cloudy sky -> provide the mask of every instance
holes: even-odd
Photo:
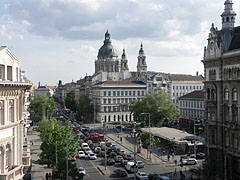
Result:
[[[195,0],[0,0],[0,45],[6,45],[21,62],[22,69],[26,71],[28,78],[33,81],[35,85],[40,81],[42,84],[55,85],[61,79],[65,83],[77,80],[87,74],[92,74],[94,71],[94,62],[97,57],[98,49],[102,46],[105,32],[108,29],[111,35],[112,42],[118,52],[119,58],[122,53],[122,49],[125,48],[129,62],[129,67],[131,71],[136,71],[137,57],[140,44],[142,41],[147,59],[148,70],[171,73],[195,74],[197,70],[201,74],[203,74],[203,66],[201,62],[204,47],[207,43],[207,38],[212,21],[221,30],[221,20],[220,15],[223,11],[224,7],[224,0],[203,0],[199,1]],[[239,15],[239,1],[233,0],[234,4],[234,11]],[[236,25],[239,25],[239,18],[236,16]]]

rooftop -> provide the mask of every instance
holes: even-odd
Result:
[[[170,75],[169,77],[171,81],[203,81],[204,80],[203,76],[199,75],[201,76],[184,75]]]
[[[180,97],[179,100],[190,99],[197,99],[204,100],[204,94],[203,90],[196,90],[198,91],[194,91],[185,95]]]

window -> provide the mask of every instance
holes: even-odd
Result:
[[[7,66],[7,80],[12,81],[12,66]]]
[[[104,112],[107,112],[107,107],[105,105],[104,110]]]
[[[229,121],[229,109],[227,104],[225,104],[224,107],[223,111],[224,121],[227,122]]]
[[[116,98],[113,99],[113,104],[116,104]]]
[[[103,99],[103,103],[106,104],[106,99]]]
[[[138,91],[138,96],[140,96],[140,91]]]
[[[124,96],[124,91],[121,91],[121,96]]]
[[[108,96],[111,96],[111,91],[108,91]]]
[[[229,100],[229,92],[228,88],[225,88],[224,93],[224,100]]]
[[[111,104],[111,99],[109,97],[108,102],[108,104]]]
[[[117,91],[117,96],[120,96],[120,91]]]
[[[173,86],[173,91],[175,88],[175,86]]]
[[[232,91],[232,99],[233,101],[237,101],[238,97],[237,89],[235,87]]]
[[[128,91],[125,91],[125,96],[128,96]]]
[[[4,101],[0,101],[0,125],[4,125]]]
[[[105,90],[104,92],[104,96],[106,96],[107,92]]]
[[[11,145],[7,144],[5,152],[5,166],[8,167],[10,166],[10,146]]]
[[[142,91],[142,96],[144,96],[144,91]]]
[[[18,67],[16,67],[16,81],[18,81]]]
[[[233,105],[235,106],[232,106],[232,121],[236,123],[238,122],[238,110],[237,106]]]
[[[111,112],[111,106],[108,106],[108,112]]]
[[[130,92],[129,90],[129,96],[133,95],[132,94],[131,90]]]
[[[135,91],[133,91],[133,96],[135,96]]]
[[[113,96],[116,96],[116,91],[113,91]]]
[[[188,89],[188,86],[186,86],[186,89]]]
[[[5,66],[4,65],[0,65],[0,80],[5,80]]]
[[[3,155],[2,151],[3,151],[1,147],[0,148],[0,174],[2,173],[1,169],[2,171],[2,161]]]
[[[14,101],[13,100],[9,100],[9,122],[14,122]]]

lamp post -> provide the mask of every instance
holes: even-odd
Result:
[[[134,180],[136,180],[136,137],[135,124],[133,124],[132,129],[132,131],[134,135]]]
[[[150,127],[150,113],[139,113],[143,115],[148,115],[149,117],[149,147],[151,147],[151,140]],[[149,158],[151,161],[151,156],[149,148],[148,147],[148,151],[150,155],[149,154]]]

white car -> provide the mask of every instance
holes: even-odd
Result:
[[[79,151],[78,153],[78,157],[81,158],[85,158],[86,155],[85,154],[83,151]]]
[[[138,180],[139,179],[148,179],[148,177],[146,173],[144,172],[137,172],[136,176]]]
[[[93,153],[89,153],[88,156],[89,159],[92,160],[96,160],[97,158],[95,154]]]
[[[142,161],[137,161],[136,164],[138,168],[144,168],[144,162]]]
[[[88,147],[89,149],[89,145],[86,143],[82,143],[81,147],[83,148],[83,149]]]
[[[78,170],[79,174],[87,175],[86,174],[86,172],[84,168],[83,167],[79,167]]]
[[[183,165],[196,165],[197,164],[197,160],[194,158],[188,158],[190,159],[183,160]]]
[[[85,153],[87,154],[92,153],[92,150],[88,147],[86,148],[84,148]]]

